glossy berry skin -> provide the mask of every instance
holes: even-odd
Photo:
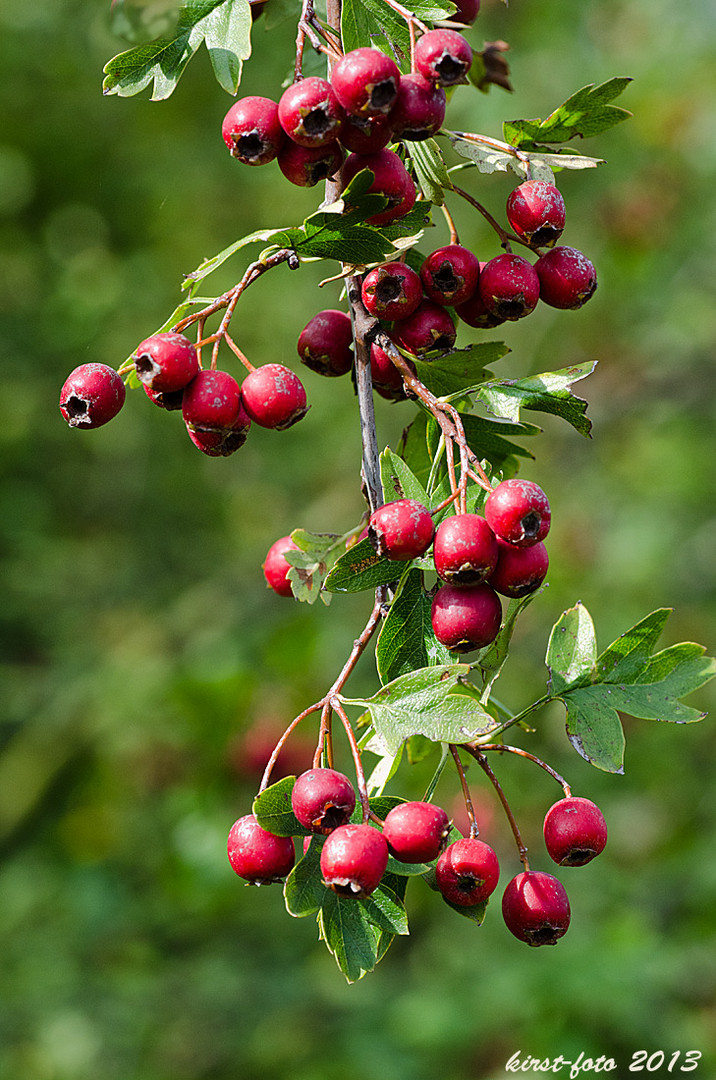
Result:
[[[315,768],[301,774],[297,779],[292,790],[291,799],[293,812],[302,826],[315,833],[328,834],[338,827],[348,822],[356,804],[356,796],[354,788],[348,777],[338,771],[327,768]]]
[[[337,828],[328,835],[321,851],[320,866],[325,884],[340,895],[357,898],[366,897],[375,891],[386,869],[389,853],[387,841],[379,830],[364,824],[346,824]]]
[[[224,141],[233,157],[245,164],[255,166],[266,164],[274,159],[286,140],[286,136],[280,124],[278,116],[278,105],[270,99],[258,96],[248,96],[237,101],[227,112],[222,125],[222,133]]]
[[[417,73],[402,75],[396,101],[390,113],[390,121],[396,138],[411,141],[423,141],[439,131],[444,121],[446,108],[446,97],[444,89]]]
[[[153,403],[159,407],[167,411],[178,411],[182,409],[183,399],[183,389],[165,393],[158,391],[154,391],[145,384],[144,389],[146,394]]]
[[[234,453],[245,443],[251,424],[250,419],[241,405],[239,411],[231,427],[212,430],[196,429],[187,424],[186,429],[189,436],[194,445],[202,452],[208,456],[215,457],[227,457]]]
[[[388,843],[390,854],[399,861],[410,864],[429,863],[436,859],[444,848],[450,829],[450,824],[447,813],[440,807],[430,803],[413,801],[402,803],[392,808],[386,816],[383,827],[383,834]]]
[[[422,357],[427,353],[435,351],[448,351],[455,344],[456,330],[452,318],[446,309],[430,300],[425,298],[412,315],[402,321],[393,328],[392,335],[396,343],[417,357]]]
[[[295,373],[283,365],[271,363],[256,368],[246,376],[241,387],[241,395],[244,407],[250,418],[260,426],[276,430],[285,430],[303,418],[308,410],[305,389]]]
[[[344,113],[330,83],[325,79],[315,76],[311,76],[293,84],[284,91],[278,103],[278,119],[284,131],[293,142],[305,147],[315,147],[324,146],[337,138],[342,125]]]
[[[369,521],[368,536],[374,548],[379,555],[398,561],[409,561],[421,555],[430,547],[434,533],[433,519],[428,509],[415,499],[401,499],[387,503],[373,512]]]
[[[348,151],[360,154],[370,154],[386,147],[393,137],[393,131],[389,115],[381,114],[373,117],[361,118],[346,114],[339,137],[340,142]]]
[[[540,257],[535,265],[540,284],[540,299],[550,306],[564,310],[574,310],[579,308],[590,299],[597,287],[596,271],[590,260],[581,252],[574,248],[561,246],[553,248]]]
[[[332,87],[341,106],[351,115],[365,117],[388,113],[396,100],[400,79],[400,72],[397,66],[387,55],[373,47],[360,47],[345,54],[334,66],[331,77]]]
[[[508,221],[515,234],[536,248],[553,245],[560,236],[565,226],[565,207],[562,195],[554,185],[545,181],[531,180],[523,182],[507,198],[506,211]]]
[[[371,364],[371,375],[374,388],[379,394],[389,400],[397,401],[406,399],[402,376],[393,363],[388,353],[379,346],[374,343],[371,346],[370,360]]]
[[[483,302],[488,310],[505,321],[515,321],[531,313],[536,306],[540,296],[540,280],[533,266],[521,256],[505,253],[488,261],[481,270],[478,288]]]
[[[534,482],[517,478],[512,478],[500,483],[487,498],[484,509],[485,516],[490,526],[497,537],[519,547],[526,547],[543,541],[549,531],[551,520],[551,512],[549,502],[543,490]]]
[[[383,149],[371,154],[350,154],[343,167],[342,177],[345,187],[362,169],[369,169],[375,176],[367,191],[384,195],[388,201],[388,207],[366,219],[370,225],[383,225],[407,214],[412,208],[416,199],[416,188],[404,164],[396,153],[387,149]]]
[[[462,838],[449,845],[440,856],[436,865],[436,882],[439,890],[445,899],[454,904],[463,907],[472,907],[487,900],[498,884],[500,871],[498,861],[494,851],[489,845],[476,838]]]
[[[318,374],[330,377],[336,377],[347,373],[353,367],[353,355],[352,346],[353,340],[351,319],[345,312],[334,309],[327,309],[316,314],[306,325],[299,336],[297,344],[297,351],[302,363]]]
[[[457,10],[453,17],[454,22],[459,22],[468,26],[474,23],[480,10],[480,0],[453,0],[456,4]]]
[[[446,584],[439,588],[432,601],[431,616],[433,630],[437,639],[449,649],[461,653],[469,652],[487,646],[496,638],[501,625],[502,609],[499,597],[489,584],[481,583],[470,588]]]
[[[196,350],[192,342],[182,334],[169,332],[153,335],[140,343],[134,354],[134,363],[137,376],[146,388],[159,393],[170,393],[184,388],[195,376],[200,371]]]
[[[544,838],[548,853],[557,864],[565,866],[581,866],[586,864],[602,852],[607,842],[607,825],[601,810],[589,799],[569,796],[555,803],[546,814],[543,827]]]
[[[426,79],[431,81],[442,87],[451,86],[467,82],[467,74],[473,62],[473,50],[461,34],[450,29],[435,29],[424,34],[416,44],[414,52],[415,69]]]
[[[474,586],[489,577],[496,567],[498,556],[498,542],[486,519],[479,515],[466,513],[445,518],[437,527],[434,540],[433,551],[436,571],[439,577],[451,584],[461,586]]]
[[[503,917],[507,927],[514,936],[532,946],[551,945],[564,935],[569,925],[571,912],[568,898],[565,889],[559,880],[548,873],[535,871],[523,871],[509,882],[503,895],[502,905]]]
[[[287,551],[299,549],[296,543],[288,536],[284,536],[275,541],[268,550],[263,566],[263,571],[267,586],[280,596],[292,598],[293,594],[288,574],[291,567],[284,556]]]
[[[279,152],[277,159],[278,166],[284,177],[296,186],[311,187],[337,174],[344,162],[344,154],[337,142],[333,141],[324,146],[308,147],[287,141]]]
[[[281,882],[293,867],[295,860],[293,840],[289,837],[279,837],[265,830],[261,827],[253,814],[244,816],[236,821],[229,832],[227,848],[228,858],[233,869],[239,876],[254,884],[260,885]]]
[[[422,301],[422,287],[419,275],[407,264],[400,262],[394,262],[373,268],[365,277],[362,286],[362,300],[369,313],[377,318],[388,321],[401,320],[411,315]]]
[[[544,581],[549,565],[549,558],[544,544],[539,542],[528,547],[519,547],[497,538],[498,552],[497,565],[488,578],[490,585],[499,593],[510,598],[520,598],[534,592]]]
[[[114,418],[121,409],[126,397],[124,382],[115,369],[101,363],[87,363],[79,366],[72,371],[61,388],[59,406],[63,417],[70,427],[92,429],[102,426]]]
[[[242,413],[241,391],[238,382],[230,375],[224,371],[201,370],[184,390],[182,408],[184,420],[189,428],[200,431],[224,431],[232,429]]]
[[[434,302],[444,306],[453,306],[463,304],[473,295],[477,288],[480,274],[480,262],[472,252],[457,243],[434,250],[424,261],[421,267],[420,276],[423,288],[427,297]]]

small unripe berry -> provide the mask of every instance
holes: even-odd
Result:
[[[247,413],[260,426],[276,430],[285,430],[303,418],[308,410],[305,390],[295,373],[283,365],[271,363],[256,368],[247,375],[241,387],[242,400]]]
[[[351,319],[345,312],[333,309],[327,309],[316,314],[306,325],[299,336],[297,344],[298,355],[303,363],[315,372],[330,377],[336,377],[347,373],[353,367],[353,354],[352,349],[353,339]]]
[[[222,134],[225,142],[233,157],[245,164],[256,166],[268,163],[274,159],[287,139],[278,119],[278,105],[270,99],[257,96],[250,96],[238,100],[228,111],[222,124]]]
[[[440,856],[436,865],[436,882],[439,890],[445,899],[459,906],[470,907],[483,902],[493,893],[498,883],[500,871],[498,861],[494,851],[489,845],[476,838],[462,838],[449,845]]]
[[[196,431],[230,431],[240,418],[243,412],[240,387],[236,380],[224,371],[201,370],[184,390],[182,408],[184,420],[189,428]]]
[[[305,147],[315,147],[324,146],[337,138],[343,121],[344,113],[330,83],[325,79],[315,76],[311,76],[293,84],[284,91],[278,103],[278,118],[282,128],[292,141]]]
[[[558,879],[548,873],[535,871],[523,871],[509,882],[503,895],[502,908],[505,924],[514,936],[532,946],[555,944],[568,928],[571,916],[569,901],[564,887]]]
[[[320,866],[325,884],[340,895],[359,898],[366,897],[375,891],[387,867],[389,852],[387,841],[379,830],[364,824],[345,824],[332,831],[328,836],[321,851]]]
[[[424,34],[415,45],[414,60],[416,70],[427,79],[432,81],[443,87],[467,82],[467,74],[472,64],[473,58],[472,48],[460,33],[447,29],[435,29]]]
[[[476,514],[461,514],[447,517],[437,527],[434,540],[434,556],[436,573],[445,581],[457,586],[473,586],[486,579],[493,571],[497,563],[498,553],[497,539],[485,518]]]
[[[344,155],[340,146],[334,141],[324,145],[310,147],[287,141],[279,152],[277,159],[279,168],[286,179],[297,186],[311,187],[337,174],[343,163]]]
[[[430,547],[434,533],[433,519],[428,509],[416,500],[410,499],[394,500],[385,504],[373,512],[369,521],[368,536],[377,553],[390,559],[400,561],[408,561],[421,555]]]
[[[409,317],[400,321],[393,329],[392,336],[396,343],[417,357],[422,357],[426,354],[435,351],[447,352],[454,345],[456,338],[456,329],[448,310],[426,298]]]
[[[498,593],[511,598],[521,598],[535,591],[542,583],[546,576],[549,564],[548,555],[544,544],[540,542],[527,547],[519,547],[497,538],[498,552],[497,565],[489,577],[489,583]]]
[[[543,832],[547,850],[553,860],[560,865],[573,866],[581,866],[589,862],[603,850],[607,841],[607,825],[601,810],[589,799],[571,796],[560,800],[551,807],[544,819]]]
[[[343,167],[342,178],[345,187],[362,169],[368,169],[375,175],[368,192],[384,195],[388,201],[388,207],[366,219],[368,224],[378,226],[386,224],[408,213],[416,203],[416,188],[404,164],[396,153],[387,149],[383,149],[371,154],[350,154]]]
[[[335,770],[327,768],[315,768],[301,774],[297,779],[292,790],[291,799],[293,811],[300,824],[313,832],[327,834],[339,826],[348,822],[356,804],[355,790],[349,778]]]
[[[293,840],[289,837],[280,837],[262,829],[253,813],[236,820],[229,833],[227,848],[228,857],[232,867],[239,876],[254,884],[260,885],[280,882],[292,870],[295,860]]]
[[[102,426],[111,420],[120,410],[125,401],[126,393],[123,380],[116,370],[106,365],[98,363],[87,363],[79,366],[72,371],[61,388],[59,405],[62,415],[70,427],[92,429]]]
[[[540,295],[540,281],[533,266],[521,256],[505,253],[488,261],[481,270],[478,287],[482,300],[489,311],[505,320],[515,321],[531,313],[536,306]]]
[[[396,101],[390,113],[390,121],[396,138],[411,141],[423,141],[439,131],[444,121],[446,108],[446,97],[444,89],[418,73],[402,75]]]
[[[292,550],[298,550],[298,546],[290,536],[284,536],[275,541],[268,550],[263,566],[264,576],[269,587],[280,596],[287,597],[293,596],[291,584],[288,575],[291,566],[284,557],[286,552]]]
[[[507,218],[515,234],[536,248],[553,245],[562,233],[565,223],[565,207],[562,195],[554,185],[545,181],[529,180],[519,185],[508,197],[506,207]]]
[[[433,862],[444,848],[450,829],[450,824],[447,813],[440,807],[430,803],[413,801],[402,803],[392,808],[384,820],[383,833],[393,857],[405,863],[412,864]]]
[[[423,262],[420,272],[420,276],[424,291],[430,300],[444,306],[454,306],[464,304],[475,292],[478,285],[480,270],[480,262],[472,252],[458,244],[451,244],[433,251]]]
[[[431,616],[433,630],[437,639],[449,649],[462,653],[485,647],[495,640],[500,628],[502,613],[501,602],[495,591],[486,582],[470,587],[461,587],[447,584],[439,588],[432,601]]]
[[[549,502],[543,490],[535,482],[513,478],[500,483],[487,498],[484,510],[487,521],[498,538],[520,547],[527,547],[544,540],[549,531],[551,520],[551,512]]]
[[[394,262],[376,267],[365,276],[362,286],[362,300],[369,313],[377,318],[388,321],[401,320],[411,315],[422,301],[422,287],[419,275],[407,264],[400,262]]]
[[[192,342],[181,333],[156,333],[142,342],[134,352],[134,364],[137,375],[146,388],[156,392],[167,393],[183,389],[195,376],[200,371],[196,350]]]
[[[400,79],[400,72],[397,66],[387,55],[373,47],[360,47],[345,54],[334,66],[331,77],[331,82],[338,101],[349,114],[365,117],[389,112],[396,100]]]
[[[540,257],[535,265],[540,284],[540,299],[552,307],[564,310],[574,310],[579,308],[590,299],[597,287],[597,278],[595,268],[589,259],[581,252],[574,248],[561,246],[553,248]]]

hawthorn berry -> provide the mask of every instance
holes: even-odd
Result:
[[[167,411],[177,411],[182,409],[183,397],[183,388],[175,391],[165,392],[156,391],[145,385],[144,386],[145,393],[154,404]]]
[[[375,390],[386,399],[395,401],[405,400],[406,396],[402,375],[393,363],[389,354],[376,344],[372,342],[370,358],[372,383]]]
[[[347,53],[334,65],[331,77],[332,87],[339,102],[348,114],[364,117],[388,113],[396,100],[401,77],[398,67],[386,54],[374,47],[359,47]]]
[[[478,287],[483,302],[487,309],[502,320],[515,321],[531,313],[536,306],[540,295],[540,280],[532,264],[521,256],[505,253],[488,261],[481,269]]]
[[[287,141],[279,152],[277,158],[279,169],[287,180],[297,186],[311,187],[339,172],[344,160],[344,153],[336,141],[323,145],[310,147]]]
[[[479,284],[468,299],[456,305],[455,312],[460,320],[473,328],[486,329],[491,329],[503,324],[506,320],[487,308],[480,294]],[[479,262],[479,273],[486,267],[486,262]]]
[[[543,490],[534,482],[517,478],[513,478],[504,481],[496,486],[486,500],[484,510],[486,519],[497,537],[519,547],[526,547],[538,543],[544,539],[548,533],[551,521],[551,512],[549,502]]]
[[[473,62],[473,50],[461,33],[447,29],[436,29],[427,32],[417,41],[414,52],[414,62],[416,70],[426,79],[431,81],[442,87],[454,85],[467,82],[467,74]]]
[[[549,560],[545,545],[540,542],[527,547],[519,547],[497,538],[498,554],[496,566],[488,578],[490,584],[498,593],[511,598],[520,598],[534,592],[543,582],[548,570]]]
[[[231,427],[216,429],[198,429],[186,424],[186,429],[189,436],[194,445],[205,454],[212,457],[229,456],[238,450],[245,443],[251,423],[250,419],[241,405],[239,411]]]
[[[201,370],[183,391],[182,410],[185,423],[190,430],[216,432],[232,430],[244,413],[241,398],[241,390],[237,381],[228,373],[217,370]]]
[[[389,114],[380,114],[376,116],[363,118],[346,114],[339,136],[339,140],[345,148],[351,152],[362,154],[370,154],[384,148],[392,140],[393,132]]]
[[[195,346],[184,334],[168,332],[155,334],[141,342],[133,355],[135,370],[138,377],[146,388],[156,392],[166,393],[182,390],[195,376],[200,369]]]
[[[480,0],[454,0],[457,10],[453,17],[456,22],[459,22],[468,26],[474,23],[480,10]]]
[[[413,313],[422,301],[422,286],[419,274],[404,262],[392,262],[374,268],[365,276],[362,286],[362,300],[369,313],[377,318],[390,321],[405,319]]]
[[[60,392],[59,407],[63,417],[70,427],[77,428],[94,429],[104,425],[116,416],[124,404],[126,393],[124,382],[115,369],[100,363],[86,363],[75,368],[64,382]]]
[[[483,582],[469,587],[446,584],[440,587],[433,598],[431,610],[432,627],[438,641],[451,650],[462,653],[485,647],[495,640],[501,625],[502,609],[499,597],[489,584]]]
[[[545,181],[530,180],[522,183],[510,193],[507,200],[506,211],[508,221],[515,234],[526,241],[533,247],[552,246],[561,235],[565,224],[565,207],[562,195],[554,185]]]
[[[270,99],[258,96],[248,96],[237,101],[226,113],[222,127],[223,139],[233,157],[245,164],[256,166],[266,164],[275,158],[287,138],[279,121],[277,103]]]
[[[446,96],[443,88],[418,73],[402,75],[396,101],[390,113],[390,122],[396,138],[411,141],[423,141],[439,131],[444,121],[446,108]]]
[[[281,882],[293,867],[295,860],[295,853],[293,841],[290,837],[277,836],[263,829],[253,813],[239,818],[231,828],[228,837],[227,851],[231,866],[238,875],[253,884],[261,885]]]
[[[351,319],[345,312],[333,309],[327,309],[316,314],[306,325],[299,335],[297,346],[298,355],[303,363],[314,372],[330,377],[336,377],[347,373],[353,367],[353,336]]]
[[[556,802],[547,813],[544,820],[543,831],[546,847],[551,858],[560,865],[571,866],[581,866],[589,862],[603,850],[607,841],[607,827],[603,814],[596,804],[585,798],[569,796]]]
[[[514,936],[532,946],[553,945],[568,929],[571,915],[569,901],[564,887],[558,879],[548,873],[530,870],[521,872],[509,882],[503,894],[502,905],[503,918],[507,927]]]
[[[315,147],[324,146],[338,137],[344,116],[343,110],[330,83],[325,79],[315,76],[311,76],[294,83],[285,90],[278,103],[278,119],[284,131],[294,143],[307,147]]]
[[[454,904],[464,907],[474,906],[487,900],[498,884],[500,871],[498,860],[494,850],[486,843],[476,838],[466,837],[458,840],[449,845],[439,857],[435,869],[437,886],[444,898]]]
[[[416,499],[402,499],[389,502],[374,511],[370,518],[368,529],[368,537],[377,553],[392,560],[401,561],[411,560],[423,554],[430,546],[433,540],[434,528],[433,520],[429,510]]]
[[[348,822],[356,804],[356,795],[353,785],[347,776],[331,768],[314,768],[303,773],[298,777],[292,790],[291,799],[293,811],[300,824],[313,832],[327,834],[339,826]]]
[[[480,262],[472,252],[458,244],[451,244],[438,249],[428,255],[421,266],[420,275],[423,288],[428,298],[434,302],[444,306],[454,306],[464,304],[476,292],[480,271]]]
[[[433,549],[436,571],[439,577],[453,585],[464,586],[475,585],[489,577],[497,565],[498,551],[497,540],[486,519],[478,514],[465,513],[445,518],[436,528]]]
[[[540,298],[550,306],[564,310],[576,310],[589,300],[597,288],[596,270],[590,260],[581,252],[574,248],[561,246],[552,248],[538,259],[535,266],[540,285]]]
[[[285,430],[303,418],[308,410],[305,389],[295,373],[285,366],[273,363],[269,363],[256,368],[247,375],[241,386],[241,395],[243,404],[249,417],[260,426],[276,430]]]
[[[325,884],[340,895],[358,898],[367,897],[376,889],[386,869],[389,855],[388,843],[382,833],[377,829],[365,824],[349,824],[340,825],[328,835],[321,851],[320,866]]]
[[[369,169],[375,177],[367,191],[382,194],[388,201],[388,207],[366,219],[369,224],[377,226],[386,224],[405,215],[412,209],[416,199],[416,188],[403,162],[395,152],[387,149],[382,149],[370,154],[350,154],[342,168],[342,178],[345,187],[362,169]]]
[[[285,552],[292,550],[299,550],[297,545],[289,535],[278,539],[272,544],[267,553],[262,567],[267,586],[279,595],[285,597],[292,597],[293,593],[288,574],[291,566],[285,558]]]
[[[425,298],[408,318],[402,320],[394,327],[391,335],[397,344],[415,356],[422,357],[426,354],[435,351],[449,351],[456,341],[456,329],[452,318],[446,308]]]
[[[407,864],[428,863],[436,859],[443,849],[450,831],[450,824],[447,813],[440,807],[430,803],[413,801],[398,804],[391,809],[386,816],[383,827],[383,834],[388,843],[391,856]]]

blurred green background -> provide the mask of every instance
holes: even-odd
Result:
[[[218,132],[230,100],[213,80],[203,48],[168,102],[101,96],[101,68],[127,44],[112,33],[108,7],[69,0],[0,0],[0,297],[2,381],[2,711],[0,715],[0,1076],[13,1080],[164,1080],[296,1079],[498,1080],[511,1054],[614,1056],[624,1077],[634,1050],[701,1050],[704,1079],[716,1070],[714,720],[683,729],[628,719],[626,776],[600,774],[577,757],[566,742],[560,709],[537,716],[537,734],[520,739],[601,804],[610,826],[610,845],[595,865],[563,873],[573,906],[573,928],[555,949],[530,950],[507,934],[495,903],[482,929],[454,915],[418,882],[408,888],[412,937],[397,942],[374,974],[349,987],[316,936],[314,919],[291,920],[278,889],[244,889],[225,861],[225,836],[256,789],[257,725],[272,732],[325,691],[367,614],[370,597],[336,597],[330,609],[295,605],[265,592],[260,565],[271,541],[298,526],[337,533],[356,525],[363,510],[357,484],[359,441],[350,382],[304,374],[313,407],[304,422],[284,434],[255,430],[241,452],[225,460],[205,459],[192,448],[176,415],[162,413],[134,391],[119,418],[99,433],[70,431],[56,410],[59,388],[72,367],[87,361],[118,363],[174,309],[181,275],[249,230],[298,223],[321,196],[285,185],[275,167],[242,170],[226,153]],[[569,210],[564,242],[583,249],[597,264],[601,287],[579,314],[543,308],[505,333],[513,352],[499,367],[510,377],[600,358],[596,375],[575,388],[589,399],[595,434],[589,441],[549,416],[525,472],[547,489],[553,506],[550,588],[525,614],[500,693],[516,710],[543,692],[546,637],[562,610],[581,598],[596,620],[600,648],[656,606],[674,606],[664,645],[685,639],[716,643],[714,509],[716,68],[716,14],[709,6],[660,0],[485,1],[470,41],[509,40],[514,92],[458,90],[450,109],[451,126],[500,136],[502,119],[545,115],[583,84],[626,74],[636,79],[621,100],[635,118],[582,148],[609,160],[608,168],[558,178]],[[236,320],[236,339],[253,361],[297,364],[295,338],[313,312],[338,304],[338,286],[317,287],[326,267],[279,268],[248,291]],[[549,870],[540,839],[541,818],[559,790],[524,760],[497,762],[538,867]],[[294,27],[265,32],[259,20],[241,92],[276,96],[290,66]],[[505,882],[519,867],[493,798],[474,777],[484,836],[499,850]],[[413,407],[377,402],[380,443],[394,446]],[[457,207],[462,240],[486,258],[499,252],[485,225]],[[469,187],[500,217],[513,180],[473,175]],[[393,790],[419,797],[433,762],[404,770]],[[371,693],[376,677],[368,656],[351,686]],[[251,257],[244,252],[216,288],[235,280]],[[442,780],[437,799],[452,809],[453,778]],[[710,687],[690,703],[714,709]],[[311,756],[299,737],[297,768]],[[434,247],[448,238],[438,223]]]

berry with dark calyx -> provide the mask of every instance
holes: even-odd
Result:
[[[277,103],[270,99],[258,96],[249,96],[238,100],[228,111],[222,124],[222,134],[225,142],[233,157],[245,164],[256,166],[265,164],[273,160],[277,155],[287,138],[279,122]]]
[[[461,653],[473,651],[491,644],[497,636],[501,625],[502,609],[499,597],[488,583],[468,587],[445,584],[439,588],[432,601],[431,616],[433,630],[437,639],[450,650]]]
[[[534,482],[517,478],[513,478],[501,482],[493,490],[486,500],[484,510],[486,519],[497,537],[519,547],[527,547],[544,540],[549,531],[551,520],[551,512],[549,502],[543,490]]]
[[[346,114],[339,136],[339,140],[345,148],[351,152],[362,154],[374,153],[383,148],[392,140],[393,132],[389,115],[382,114],[372,117],[361,118]]]
[[[506,212],[508,221],[515,234],[536,248],[547,246],[551,247],[561,235],[565,224],[565,207],[562,195],[554,185],[545,181],[530,180],[524,182],[511,192],[507,199]]]
[[[556,802],[547,813],[544,820],[543,830],[546,847],[551,858],[560,865],[569,866],[581,866],[586,864],[603,851],[607,841],[607,826],[603,814],[596,804],[585,798],[569,796]]]
[[[463,36],[454,30],[444,29],[436,29],[423,34],[416,44],[414,52],[414,62],[416,70],[426,79],[436,83],[441,87],[450,86],[467,82],[467,74],[473,62],[473,50]]]
[[[347,53],[334,65],[331,77],[332,87],[341,105],[349,114],[363,117],[389,113],[396,99],[401,76],[398,67],[387,55],[373,47],[359,47]]]
[[[241,395],[244,407],[250,418],[260,426],[276,430],[285,430],[303,418],[308,410],[305,389],[295,373],[285,366],[273,362],[256,368],[247,375],[241,387]]]
[[[374,268],[365,276],[362,286],[362,300],[369,313],[377,318],[388,321],[401,320],[411,315],[422,301],[422,286],[419,274],[404,262],[392,262]]]
[[[439,131],[444,121],[446,106],[445,90],[418,73],[402,75],[396,101],[390,113],[390,121],[396,138],[411,141],[423,141]]]
[[[386,816],[383,827],[383,834],[388,843],[390,854],[399,861],[410,864],[428,863],[436,859],[443,849],[450,831],[450,823],[447,813],[440,807],[430,803],[413,801],[402,803],[392,808]]]
[[[145,392],[151,401],[159,407],[167,411],[177,411],[182,409],[183,399],[183,388],[175,391],[167,392],[155,391],[144,384]]]
[[[352,349],[353,337],[351,319],[345,312],[333,309],[327,309],[316,314],[306,325],[299,336],[297,344],[298,355],[303,363],[314,372],[330,377],[336,377],[347,373],[353,367],[353,353]]]
[[[368,528],[368,537],[377,553],[392,560],[401,561],[409,561],[421,555],[429,548],[434,536],[434,524],[429,510],[416,499],[401,499],[389,502],[375,510],[371,515]]]
[[[242,405],[231,427],[211,430],[196,429],[186,424],[187,433],[195,446],[205,454],[212,457],[227,457],[234,453],[245,443],[251,425],[251,421]]]
[[[377,887],[387,867],[389,852],[387,841],[379,830],[368,825],[348,823],[339,827],[329,834],[322,848],[320,859],[320,867],[325,884],[341,896],[360,898],[369,896]]]
[[[482,299],[487,309],[505,321],[515,321],[531,313],[536,306],[540,296],[540,281],[533,266],[521,256],[505,253],[490,260],[482,267],[478,287]]]
[[[115,369],[100,363],[88,363],[79,366],[72,371],[61,388],[59,405],[62,415],[70,427],[92,429],[97,428],[107,423],[117,415],[125,401],[126,393],[124,382]]]
[[[268,551],[262,567],[267,586],[282,597],[293,597],[291,583],[288,576],[291,566],[285,558],[285,552],[292,550],[299,550],[297,545],[290,536],[284,536],[275,541],[271,546]]]
[[[455,306],[455,312],[460,320],[473,328],[484,329],[491,329],[503,324],[506,320],[487,308],[480,294],[478,280],[478,286],[469,298]],[[486,265],[486,262],[479,262],[480,274]]]
[[[448,352],[456,341],[456,330],[452,317],[445,308],[425,298],[413,314],[393,328],[392,335],[396,343],[417,357],[422,357],[427,353],[435,351]]]
[[[457,10],[451,20],[470,26],[474,23],[480,10],[480,0],[453,0],[456,4]]]
[[[154,391],[164,393],[182,390],[195,376],[200,369],[195,347],[191,341],[181,333],[158,333],[144,340],[137,348],[133,356],[135,369],[138,377],[145,387]]]
[[[421,267],[420,276],[424,291],[430,300],[444,306],[453,306],[465,303],[476,292],[480,271],[480,262],[474,254],[466,248],[458,244],[451,244],[433,251],[424,261]]]
[[[527,547],[519,547],[497,538],[498,552],[497,565],[488,578],[490,584],[498,593],[511,598],[520,598],[535,592],[545,579],[549,565],[548,555],[544,544],[540,542]]]
[[[393,363],[389,354],[378,345],[373,342],[370,357],[372,382],[375,390],[386,399],[397,401],[406,399],[402,375]]]
[[[579,308],[590,299],[597,287],[596,271],[593,264],[582,252],[570,247],[561,246],[552,248],[537,260],[535,268],[540,284],[540,299],[550,306],[564,310],[574,310]]]
[[[201,370],[185,389],[183,395],[182,411],[185,422],[190,429],[197,431],[227,431],[232,429],[243,411],[240,386],[232,376],[225,372],[217,370]]]
[[[297,779],[292,790],[291,800],[293,812],[302,826],[313,832],[327,834],[348,822],[356,804],[356,795],[353,785],[347,776],[331,768],[315,768],[301,774]]]
[[[337,138],[343,121],[344,113],[330,83],[325,79],[315,76],[311,76],[294,83],[285,90],[278,103],[278,117],[282,128],[292,141],[305,147],[314,147],[323,146]]]
[[[295,852],[292,838],[276,836],[262,828],[253,813],[242,817],[236,821],[229,832],[227,848],[229,861],[236,874],[253,884],[261,885],[281,882],[293,868],[295,860]]]
[[[436,571],[439,577],[451,584],[461,586],[473,586],[486,579],[494,571],[498,557],[498,542],[486,519],[480,515],[465,513],[445,518],[437,527],[434,540],[433,551]]]
[[[340,169],[344,160],[344,153],[336,141],[320,146],[310,147],[287,141],[279,152],[277,162],[284,177],[296,186],[311,187],[335,175]]]
[[[388,207],[366,219],[368,224],[379,226],[386,224],[408,213],[416,203],[416,188],[403,162],[396,153],[387,149],[383,149],[371,154],[350,154],[343,167],[342,178],[345,187],[362,169],[368,169],[374,174],[374,178],[368,190],[372,193],[383,194],[388,201]]]
[[[532,946],[553,945],[568,929],[571,915],[569,901],[564,887],[558,879],[548,873],[536,871],[523,871],[509,882],[503,895],[502,904],[503,917],[507,927],[514,936]]]
[[[476,838],[467,837],[458,840],[448,846],[438,859],[436,866],[436,882],[439,890],[446,900],[461,907],[471,907],[483,902],[494,892],[499,880],[500,869],[496,854],[488,844]]]

